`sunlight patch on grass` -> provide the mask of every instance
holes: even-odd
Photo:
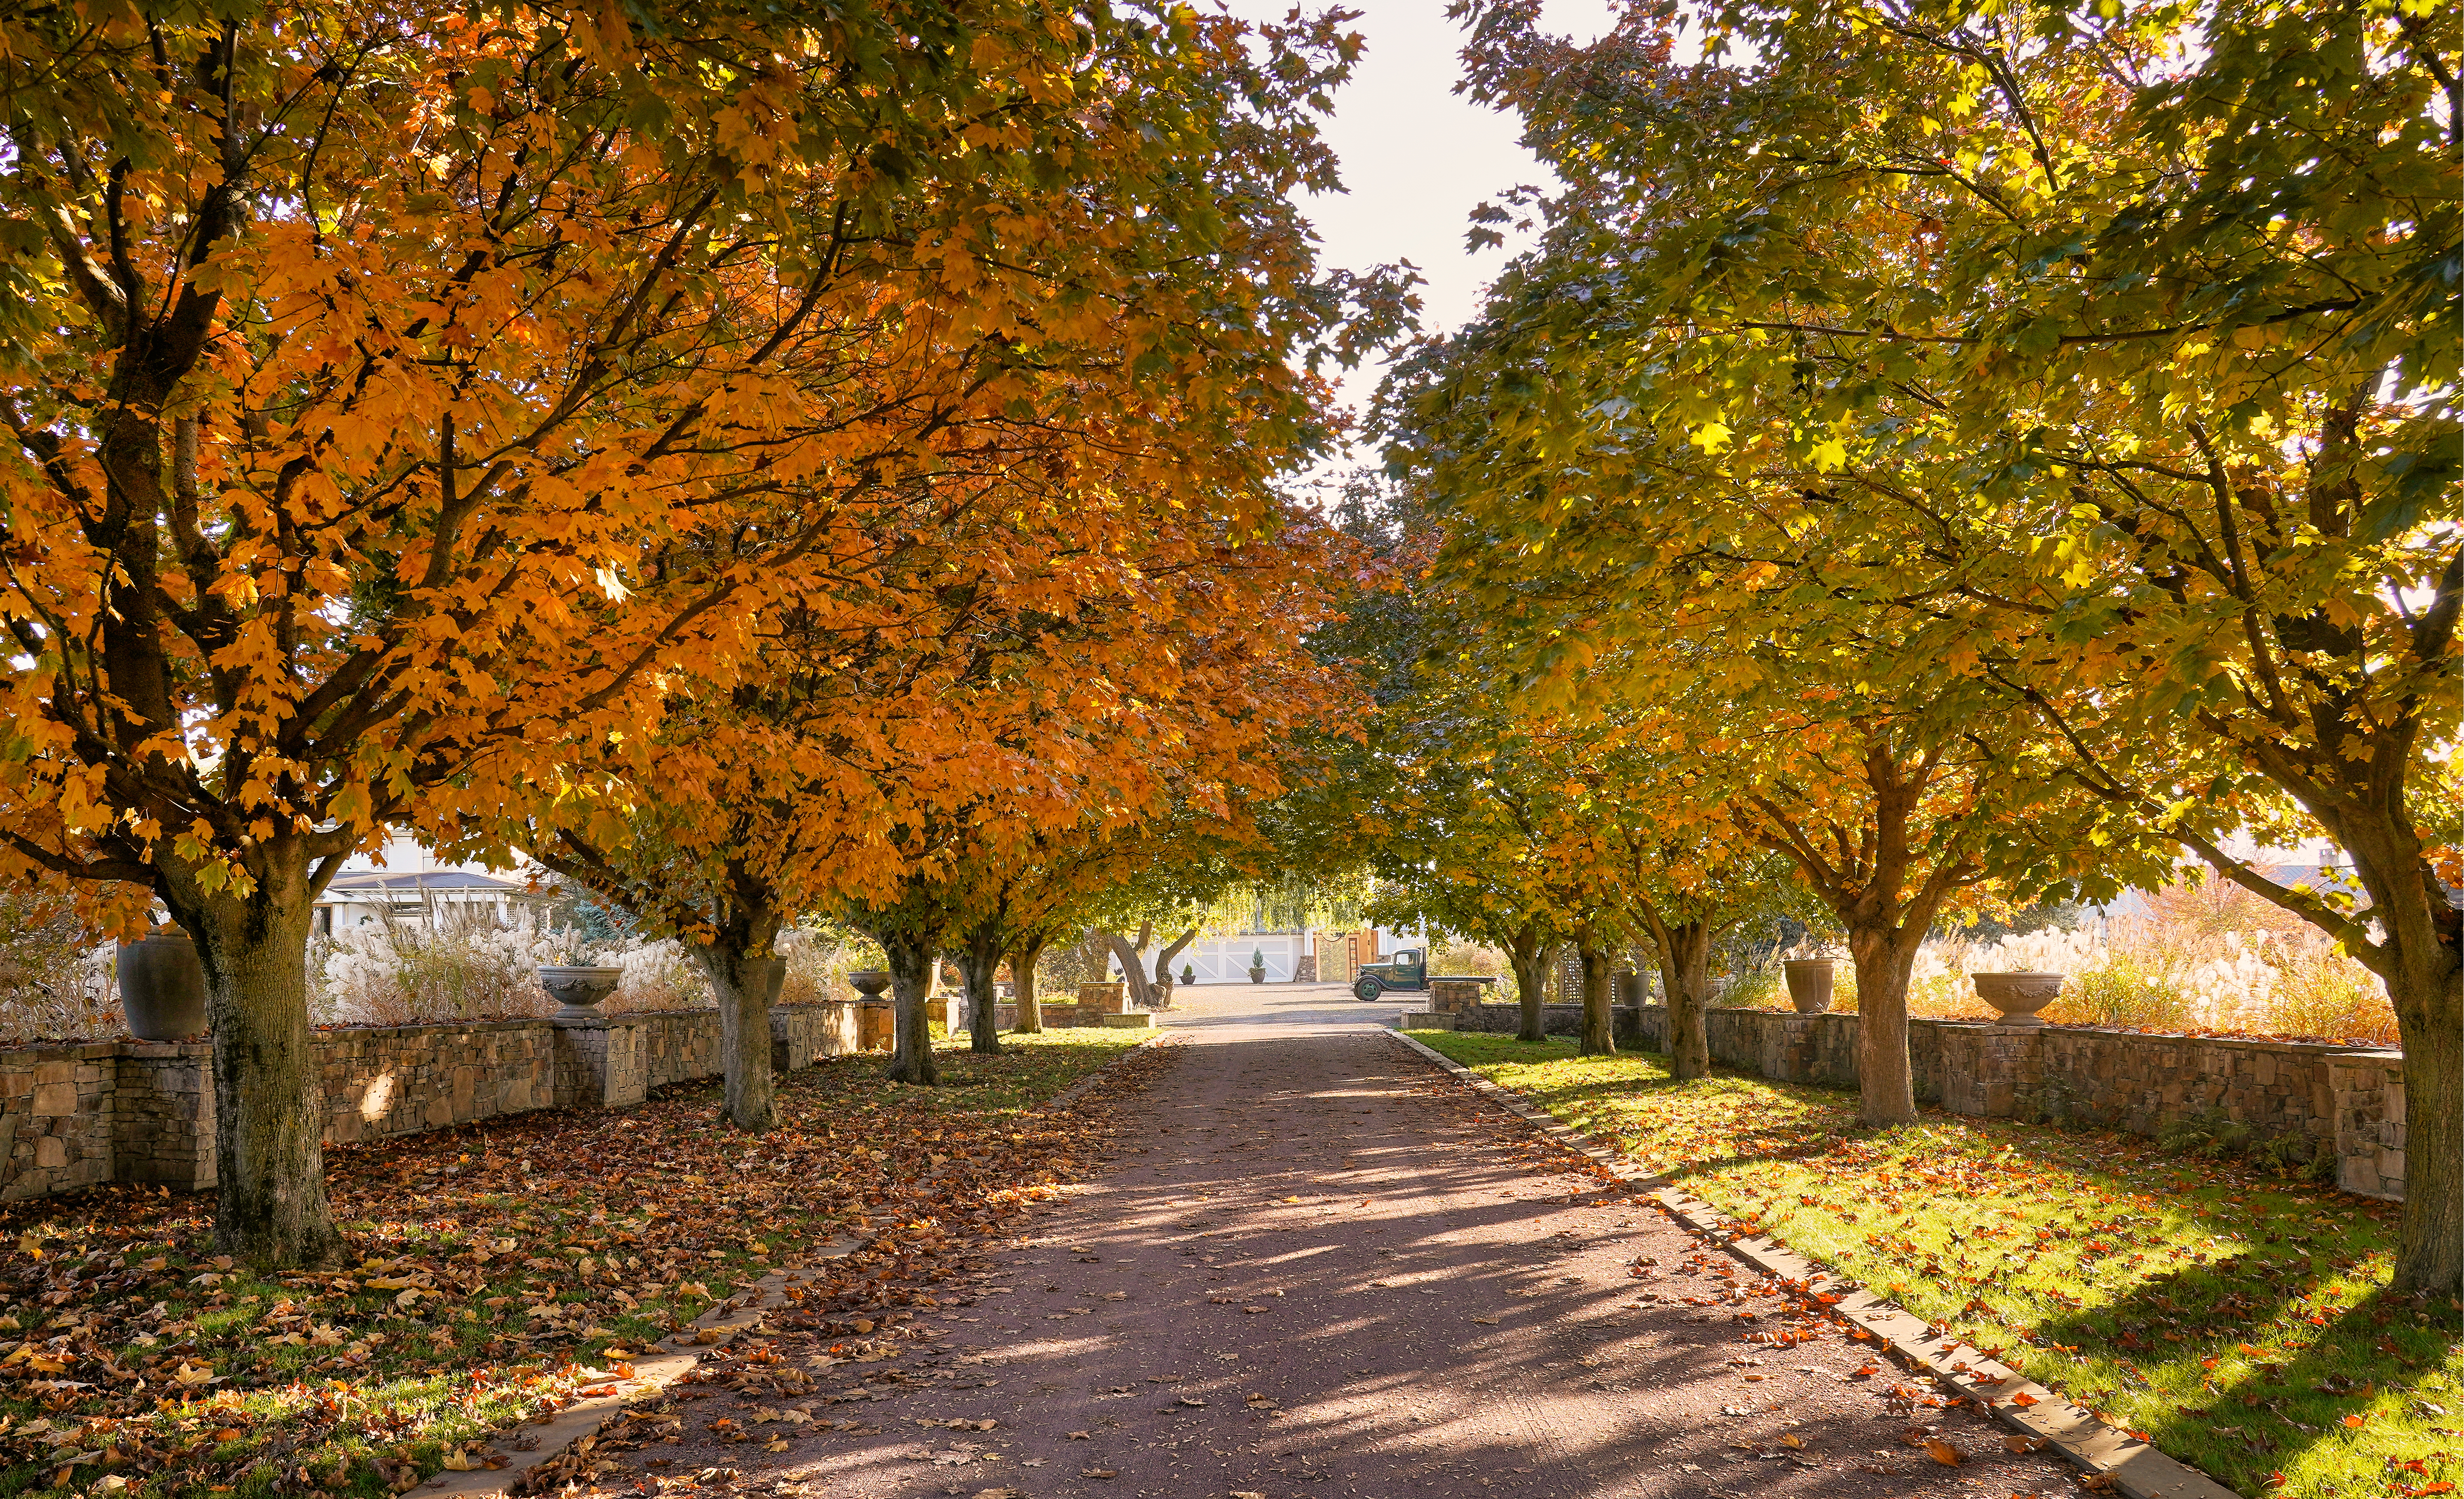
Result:
[[[1927,1112],[1918,1126],[1875,1133],[1858,1124],[1855,1094],[1726,1074],[1681,1085],[1648,1053],[1582,1059],[1569,1042],[1533,1046],[1484,1034],[1432,1031],[1415,1037],[1646,1164],[1724,1211],[1853,1277],[2246,1493],[2403,1492],[2389,1485],[2463,1481],[2464,1364],[2453,1302],[2428,1306],[2388,1293],[2397,1208],[2218,1162],[2167,1157],[2144,1138]]]

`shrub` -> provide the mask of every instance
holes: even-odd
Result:
[[[1969,975],[1997,971],[2048,971],[2069,976],[2062,997],[2040,1013],[2050,1022],[2160,1030],[2223,1031],[2391,1045],[2397,1036],[2392,1009],[2377,978],[2311,927],[2280,918],[2283,914],[2243,892],[2238,900],[2176,891],[2150,897],[2151,917],[2113,919],[2101,930],[2042,932],[1979,944],[1956,934],[1928,943],[1920,956],[1910,990],[1910,1012],[1947,1018],[1985,1018],[1992,1012],[1975,998]],[[2227,917],[2253,919],[2249,931],[2216,929]]]
[[[2111,954],[2102,964],[2073,975],[2060,999],[2043,1012],[2045,1019],[2059,1023],[2166,1029],[2188,1029],[2193,1023],[2191,999],[2176,977],[2152,962],[2143,954],[2125,951]]]
[[[124,1025],[116,999],[113,947],[99,944],[69,897],[19,888],[0,888],[0,1040],[97,1039],[121,1034]]]
[[[311,953],[312,971],[320,977],[317,1018],[328,1024],[399,1025],[543,1015],[555,1007],[537,981],[537,965],[568,960],[565,953],[549,954],[532,935],[484,922],[459,922],[441,910],[424,923],[389,919],[321,939]]]
[[[1757,1009],[1788,1009],[1790,1005],[1782,977],[1775,967],[1758,965],[1730,976],[1717,984],[1716,1003],[1726,1006]]]
[[[1490,977],[1501,980],[1492,997],[1511,1002],[1515,996],[1510,961],[1504,950],[1474,942],[1440,941],[1432,945],[1428,955],[1429,972],[1434,975]]]
[[[885,960],[878,944],[861,935],[839,929],[798,928],[782,934],[778,946],[788,966],[780,1000],[782,1004],[816,1003],[826,1000],[853,1000],[859,996],[847,976],[853,971],[881,968]]]

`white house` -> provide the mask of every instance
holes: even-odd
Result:
[[[396,835],[381,854],[354,853],[335,876],[317,904],[314,930],[323,936],[391,921],[422,923],[438,916],[485,917],[500,925],[513,925],[522,912],[547,904],[552,897],[535,887],[527,872],[443,861],[414,838]]]
[[[1194,973],[1195,983],[1246,983],[1253,959],[1262,958],[1267,983],[1292,982],[1301,959],[1317,953],[1324,934],[1312,931],[1251,932],[1199,937],[1171,963],[1176,981],[1186,971]],[[1400,948],[1426,946],[1425,934],[1376,929],[1375,956],[1383,957]],[[1321,982],[1328,980],[1325,963],[1319,963],[1316,976]]]

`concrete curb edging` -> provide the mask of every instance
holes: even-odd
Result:
[[[579,1400],[541,1422],[535,1418],[513,1430],[461,1444],[474,1448],[502,1447],[516,1440],[534,1440],[531,1450],[504,1452],[510,1461],[500,1468],[440,1472],[411,1490],[427,1499],[504,1499],[529,1472],[561,1455],[580,1439],[598,1432],[609,1418],[646,1396],[664,1390],[699,1367],[707,1351],[728,1346],[740,1334],[760,1328],[768,1313],[788,1304],[787,1288],[802,1285],[809,1264],[853,1255],[871,1240],[868,1237],[835,1239],[811,1255],[804,1266],[773,1270],[748,1289],[712,1307],[686,1329],[661,1341],[679,1352],[648,1354],[630,1360],[634,1376],[616,1382],[612,1392]]]
[[[2203,1473],[2104,1423],[2051,1389],[1955,1340],[1937,1335],[1925,1321],[1865,1290],[1844,1294],[1832,1310],[1870,1331],[1876,1337],[2016,1432],[2035,1438],[2086,1472],[2109,1477],[2129,1499],[2239,1499],[2234,1491]],[[1590,1141],[1514,1093],[1398,1030],[1390,1031],[1396,1039],[1553,1139],[1587,1157],[1629,1188],[1647,1192],[1683,1224],[1715,1239],[1727,1252],[1770,1274],[1802,1282],[1818,1274],[1839,1282],[1837,1272],[1762,1235],[1750,1234],[1707,1203],[1684,1194],[1661,1178]]]

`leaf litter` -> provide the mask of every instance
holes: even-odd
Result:
[[[13,1491],[106,1491],[131,1499],[258,1491],[298,1494],[404,1492],[436,1470],[504,1466],[506,1455],[481,1444],[492,1434],[617,1386],[637,1355],[834,1233],[869,1237],[862,1254],[817,1265],[786,1317],[839,1339],[827,1362],[874,1360],[898,1323],[935,1311],[954,1262],[1087,1166],[1086,1144],[1066,1120],[1024,1112],[1122,1052],[1134,1036],[1072,1032],[1005,1039],[1001,1058],[950,1050],[939,1091],[885,1084],[879,1057],[841,1058],[780,1079],[781,1128],[748,1138],[715,1124],[715,1084],[679,1085],[625,1113],[542,1112],[326,1151],[329,1192],[354,1250],[346,1265],[262,1275],[210,1249],[211,1197],[116,1185],[0,1207],[0,1479]],[[788,1370],[767,1387],[798,1394],[811,1375]],[[608,1458],[595,1441],[577,1459],[583,1472]]]

